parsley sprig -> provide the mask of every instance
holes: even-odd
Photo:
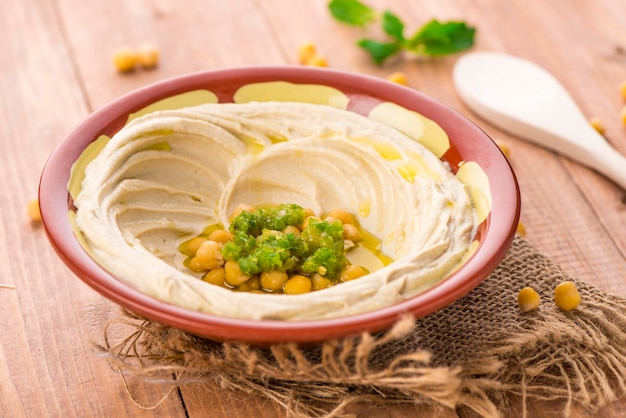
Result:
[[[453,21],[443,22],[433,19],[424,25],[411,37],[405,37],[405,24],[400,18],[389,10],[385,10],[382,15],[367,5],[357,0],[331,0],[328,6],[333,17],[340,22],[350,25],[363,27],[370,24],[379,19],[383,29],[390,39],[382,42],[374,39],[364,38],[357,41],[357,45],[369,52],[374,62],[380,66],[388,58],[402,51],[409,51],[419,55],[434,57],[457,53],[467,49],[473,46],[476,29],[469,26],[463,21]]]

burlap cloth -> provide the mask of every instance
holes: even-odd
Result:
[[[244,344],[223,344],[199,338],[179,330],[140,318],[124,312],[105,325],[103,340],[97,344],[98,350],[119,371],[126,382],[132,379],[173,387],[190,383],[218,383],[226,390],[254,391],[284,406],[289,417],[343,417],[346,405],[356,402],[383,403],[430,403],[445,408],[466,407],[483,416],[499,416],[511,399],[534,400],[562,401],[564,415],[568,416],[572,404],[578,404],[593,412],[626,392],[626,299],[608,294],[565,273],[522,238],[517,237],[505,258],[491,276],[467,296],[450,306],[419,320],[404,318],[391,330],[377,334],[329,341],[317,347],[299,348],[292,344],[276,345],[268,349],[252,348]],[[575,281],[583,300],[578,308],[570,312],[561,311],[552,300],[555,286],[565,280]],[[540,293],[542,302],[537,310],[522,314],[517,305],[517,294],[524,286],[532,286]],[[520,415],[527,413],[523,405]]]

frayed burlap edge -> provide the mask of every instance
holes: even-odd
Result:
[[[429,343],[429,339],[437,340],[447,330],[433,332],[442,321],[453,325],[474,312],[462,304],[474,304],[472,294],[446,309],[417,321],[409,316],[402,318],[390,331],[328,341],[316,347],[301,348],[294,344],[278,344],[267,349],[255,348],[239,343],[219,343],[197,337],[174,328],[146,320],[126,311],[105,325],[103,342],[96,344],[97,351],[124,377],[173,388],[192,383],[218,383],[221,388],[259,394],[281,405],[290,417],[347,417],[346,409],[350,404],[364,402],[377,405],[429,403],[446,408],[466,407],[485,417],[498,417],[512,397],[521,397],[525,417],[527,400],[563,401],[563,416],[569,416],[572,406],[577,404],[593,412],[626,393],[626,300],[605,293],[593,287],[576,281],[585,302],[573,312],[563,312],[549,302],[550,293],[558,282],[572,279],[535,250],[523,239],[517,238],[512,248],[514,261],[506,260],[481,287],[509,280],[513,295],[529,279],[518,274],[524,263],[540,264],[541,276],[533,279],[544,301],[538,311],[521,315],[509,300],[503,304],[512,307],[494,320],[506,322],[485,327],[484,335],[472,334],[474,340],[451,346],[446,354]],[[121,338],[113,337],[120,326],[125,328]],[[127,386],[130,396],[134,399],[131,387]],[[480,286],[474,294],[482,295]]]
[[[430,353],[419,350],[400,355],[383,369],[374,369],[369,360],[373,352],[394,340],[404,337],[414,329],[415,322],[412,317],[405,317],[386,333],[376,337],[366,333],[360,336],[328,341],[317,348],[312,360],[308,355],[311,349],[302,349],[296,344],[277,344],[265,350],[238,343],[219,343],[199,338],[176,329],[143,319],[124,310],[122,316],[105,325],[105,340],[97,348],[123,375],[162,385],[177,386],[194,383],[218,382],[222,388],[260,394],[280,404],[295,418],[316,416],[331,417],[343,417],[342,411],[349,405],[358,402],[372,402],[378,404],[433,402],[451,408],[460,403],[461,367],[429,367]],[[109,328],[122,325],[133,327],[134,331],[123,340],[115,343],[108,340]]]

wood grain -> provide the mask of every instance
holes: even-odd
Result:
[[[522,217],[529,241],[569,272],[616,295],[626,296],[626,192],[595,173],[553,153],[510,136],[474,116],[458,98],[450,77],[457,56],[433,60],[395,59],[378,68],[353,43],[362,36],[380,36],[380,31],[351,28],[337,23],[328,14],[325,1],[235,0],[226,1],[174,0],[7,0],[0,2],[0,23],[4,30],[0,40],[0,173],[4,181],[0,193],[0,236],[4,251],[0,252],[0,284],[0,307],[4,317],[0,338],[0,416],[22,417],[39,416],[143,416],[284,417],[283,408],[254,395],[225,391],[217,385],[210,387],[191,386],[169,393],[129,381],[136,402],[154,408],[140,409],[127,393],[122,376],[94,354],[91,341],[98,338],[102,323],[118,309],[82,283],[63,265],[48,244],[43,229],[24,215],[27,202],[36,197],[39,174],[51,150],[68,130],[88,114],[118,96],[151,82],[198,70],[221,67],[268,64],[296,65],[296,49],[300,43],[312,40],[334,68],[384,77],[395,71],[404,71],[411,86],[449,105],[476,122],[496,140],[506,142],[511,150],[511,163],[518,176],[523,198]],[[368,3],[380,9],[390,8],[404,19],[409,33],[430,19],[464,19],[479,29],[475,49],[503,51],[536,61],[558,77],[589,117],[600,117],[605,123],[607,140],[626,155],[626,128],[617,117],[623,104],[617,86],[626,79],[626,1],[557,0],[530,5],[526,0],[457,0],[399,2],[372,0]],[[120,75],[110,65],[110,53],[120,45],[138,46],[147,42],[158,46],[162,57],[157,69]],[[363,405],[353,407],[358,416],[381,417],[475,416],[472,412],[405,407],[376,409]],[[528,404],[528,416],[547,417],[560,416],[561,404]],[[626,405],[624,399],[601,410],[597,416],[620,417]],[[520,416],[523,406],[514,402],[505,415]],[[575,409],[571,416],[590,417],[591,412]]]

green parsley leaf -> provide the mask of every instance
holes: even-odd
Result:
[[[357,42],[357,45],[369,52],[371,56],[375,63],[379,65],[383,63],[384,60],[393,55],[402,49],[402,45],[399,42],[383,43],[370,39],[362,39]]]
[[[438,56],[450,54],[462,51],[471,47],[474,42],[475,28],[468,27],[465,22],[452,21],[444,23],[435,20],[431,20],[420,29],[408,42],[407,48],[416,52],[432,56]]]
[[[376,13],[373,9],[357,0],[332,0],[329,4],[329,9],[334,18],[341,22],[351,25],[358,26],[363,26],[373,21],[376,17]]]
[[[384,31],[391,36],[399,41],[404,41],[405,39],[403,34],[404,28],[404,24],[396,15],[389,11],[384,11],[382,18],[382,26]]]
[[[460,52],[473,46],[476,29],[468,26],[464,21],[456,21],[440,22],[434,19],[422,26],[413,36],[408,39],[404,36],[405,25],[399,17],[390,11],[385,11],[381,16],[382,30],[394,40],[386,42],[370,39],[360,39],[356,44],[369,53],[376,64],[380,65],[389,57],[404,50],[420,55],[436,57]],[[356,0],[332,0],[329,4],[329,9],[334,18],[341,22],[352,25],[363,26],[375,20],[379,15],[370,7]]]
[[[343,226],[338,220],[332,223],[309,219],[308,226],[298,235],[282,232],[286,226],[301,225],[305,219],[305,210],[296,204],[284,204],[274,208],[261,208],[251,212],[243,211],[233,219],[229,229],[233,236],[233,240],[223,245],[221,250],[224,258],[238,263],[242,272],[249,276],[266,271],[278,271],[309,274],[320,271],[324,271],[323,275],[332,281],[336,281],[347,262],[344,252]]]

